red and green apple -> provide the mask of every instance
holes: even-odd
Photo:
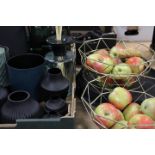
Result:
[[[145,129],[154,129],[155,125],[154,127],[155,124],[152,118],[144,114],[137,114],[133,116],[133,118],[132,116],[128,122],[129,129],[130,128]]]
[[[109,95],[108,98],[110,103],[112,104],[117,108],[121,110],[123,110],[126,106],[132,102],[132,96],[130,92],[126,89],[122,87],[117,87],[114,89],[113,90]]]
[[[130,104],[124,109],[123,114],[125,118],[125,120],[129,121],[131,117],[135,116],[134,115],[142,113],[140,109],[140,105],[137,103],[132,103]]]
[[[109,51],[108,51],[104,49],[100,49],[98,50],[93,53],[98,54],[99,54],[103,56],[106,56],[104,55],[109,56]]]
[[[141,111],[145,114],[149,116],[154,120],[155,120],[155,98],[147,98],[149,99],[145,99],[141,104]]]
[[[124,129],[128,128],[128,122],[124,120],[118,122],[113,126],[112,127],[111,129]]]
[[[121,64],[117,64],[113,69],[112,74],[113,72],[113,77],[118,80],[126,80],[128,78],[131,73],[132,75],[132,71],[129,65],[125,63],[119,63]]]
[[[116,122],[117,121],[124,120],[123,114],[116,108],[111,104],[109,103],[103,103],[99,105],[98,105],[95,110],[95,120],[105,127],[108,128],[112,127]]]
[[[97,61],[96,60],[93,64],[93,68],[97,71],[101,73],[106,73],[106,74],[111,72],[113,68],[114,64],[113,59],[111,57],[104,55],[105,56],[101,55],[100,56]]]
[[[92,68],[94,63],[100,58],[100,55],[98,54],[91,54],[87,57],[86,62],[86,64],[90,67]]]
[[[142,58],[138,57],[130,57],[132,58],[128,58],[126,62],[130,67],[133,73],[137,74],[141,73],[144,69],[144,60]]]

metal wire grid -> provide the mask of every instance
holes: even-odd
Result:
[[[97,87],[96,82],[98,82],[99,78],[97,78],[93,80],[88,82],[82,94],[81,99],[84,106],[91,120],[97,124],[100,128],[106,128],[106,126],[105,126],[96,120],[95,117],[96,116],[103,117],[104,119],[108,119],[109,118],[104,118],[103,116],[100,116],[96,114],[94,110],[95,109],[96,101],[99,104],[103,102],[103,100],[107,101],[107,98],[104,96],[106,96],[110,93],[112,89],[107,88],[105,84],[107,82],[103,83],[103,84],[102,88]],[[137,89],[133,90],[134,89],[129,89],[129,90],[133,95],[134,93],[134,98],[133,102],[138,102],[136,101],[143,100],[149,98],[154,97],[155,91],[154,93],[155,87],[155,78],[142,75],[143,76],[136,76],[137,85],[138,85]],[[91,97],[90,90],[91,89],[93,89],[99,93],[99,95],[92,99]],[[127,128],[129,127],[124,124],[120,123],[117,121],[109,119],[110,121],[112,121],[121,125],[125,128]],[[147,81],[151,81],[152,82],[148,85]],[[146,124],[142,125],[145,126],[145,125]],[[102,78],[104,77],[99,77]],[[124,87],[125,89],[125,84]],[[142,82],[143,80],[143,84]]]
[[[118,44],[122,46],[126,49],[128,49],[129,48],[126,43],[125,41],[116,39],[114,38],[97,38],[99,39],[95,39],[84,41],[84,43],[78,49],[81,56],[81,62],[84,67],[93,72],[99,75],[106,75],[108,76],[112,73],[107,74],[98,72],[92,68],[90,67],[86,64],[86,60],[87,56],[93,53],[99,49],[108,49],[106,50],[110,51],[109,43],[108,42],[112,41],[116,41],[117,43]],[[136,43],[132,49],[141,51],[141,57],[145,60],[144,62],[145,68],[139,75],[147,74],[149,71],[151,67],[152,62],[154,62],[154,57],[155,53],[153,49],[150,48],[144,44],[140,43]],[[106,69],[109,67],[111,67],[109,64]],[[133,72],[131,75],[135,75]]]

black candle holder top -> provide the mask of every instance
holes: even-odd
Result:
[[[73,41],[72,37],[66,35],[61,37],[63,38],[60,40],[56,40],[56,36],[52,36],[48,38],[47,39],[47,43],[49,43],[51,45],[52,49],[53,52],[55,56],[64,56],[65,54],[67,44],[68,45],[72,44],[73,42]]]

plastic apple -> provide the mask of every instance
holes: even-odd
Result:
[[[86,64],[90,67],[92,68],[94,63],[99,59],[100,55],[98,54],[91,54],[87,57],[86,62]]]
[[[150,98],[146,99],[142,102],[141,107],[141,111],[145,114],[149,116],[154,120],[155,120],[155,98]]]
[[[131,117],[135,116],[134,115],[142,113],[140,109],[140,105],[137,103],[132,103],[128,105],[123,112],[123,114],[125,118],[125,120],[129,121]]]
[[[106,76],[104,77],[99,77],[99,81],[103,86],[103,84],[107,86],[110,86],[114,84],[114,80],[108,76],[109,77]]]
[[[114,64],[116,65],[122,63],[121,59],[116,57],[117,58],[113,58]]]
[[[117,121],[124,120],[125,119],[123,113],[118,109],[117,108],[117,112],[116,119]]]
[[[130,128],[145,129],[154,129],[155,125],[154,127],[155,124],[151,117],[148,116],[144,114],[137,114],[132,117],[130,119],[128,123],[128,125]]]
[[[132,76],[130,76],[124,80],[122,80],[124,85],[123,86],[127,88],[131,86],[137,81],[136,77]]]
[[[144,60],[142,58],[138,57],[132,57],[128,59],[127,59],[126,63],[129,65],[133,73],[137,74],[141,73],[144,69]]]
[[[111,129],[126,129],[128,126],[128,122],[124,120],[120,121],[114,125]]]
[[[110,51],[110,56],[112,57],[127,58],[136,56],[139,57],[141,56],[141,51],[137,50],[138,49],[126,48],[120,45],[117,45],[113,47]]]
[[[126,106],[132,102],[132,96],[130,92],[126,89],[121,87],[117,87],[109,94],[108,99],[109,97],[109,102],[115,106],[117,108],[121,110],[123,110]]]
[[[132,72],[130,66],[129,65],[124,63],[119,63],[121,64],[117,64],[113,69],[112,74],[113,72],[113,76],[115,79],[122,80],[126,80]]]
[[[99,105],[98,105],[95,110],[96,115],[95,116],[95,120],[99,122],[99,123],[107,128],[109,128],[113,126],[116,122],[114,121],[119,121],[124,119],[124,118],[120,111],[111,104],[109,103],[103,103]]]
[[[129,77],[125,79],[117,80],[115,78],[115,82],[117,86],[119,85],[121,87],[128,88],[133,85],[136,81],[136,78],[134,77],[129,76]]]
[[[111,57],[104,55],[105,56],[100,55],[100,58],[98,59],[99,60],[93,63],[93,68],[97,71],[101,73],[110,73],[112,71],[114,64],[113,59]]]
[[[121,58],[120,55],[124,53],[125,49],[123,46],[117,45],[113,47],[112,47],[110,51],[110,56],[114,58],[117,58],[115,57],[120,58]]]
[[[101,50],[97,50],[95,53],[95,54],[99,54],[103,56],[106,56],[104,55],[109,56],[109,52],[108,51],[104,49],[99,49]]]

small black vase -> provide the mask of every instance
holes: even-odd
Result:
[[[41,84],[41,99],[42,101],[46,101],[50,99],[54,99],[59,98],[66,99],[68,93],[69,87],[69,80],[66,79],[62,74],[61,70],[57,68],[51,68],[53,69],[49,69],[46,75]]]
[[[0,87],[0,109],[4,103],[5,102],[6,102],[8,94],[8,90],[5,88]]]
[[[4,123],[15,123],[17,119],[37,118],[39,118],[42,114],[42,110],[39,103],[33,99],[31,98],[30,94],[26,91],[14,91],[8,95],[8,99],[7,100],[4,104],[1,109],[1,122]]]
[[[68,106],[65,101],[66,100],[64,100],[60,98],[56,99],[52,99],[48,100],[45,104],[45,109],[46,113],[50,116],[56,117],[60,117],[66,115],[68,112]]]

